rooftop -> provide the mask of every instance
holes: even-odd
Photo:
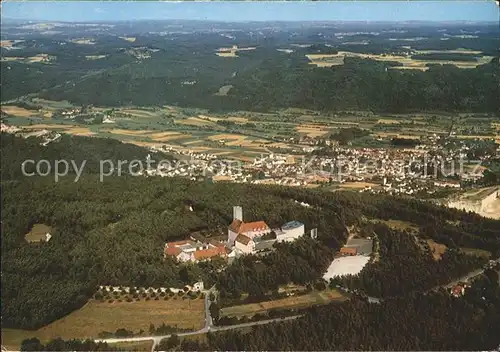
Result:
[[[242,234],[240,234],[236,237],[235,241],[239,242],[245,245],[247,245],[251,240],[250,238]]]
[[[233,220],[233,221],[230,226],[230,229],[235,232],[239,234],[254,231],[266,230],[269,229],[268,225],[263,221],[259,221],[247,223],[243,222],[239,220]]]
[[[276,241],[277,240],[274,239],[270,240],[256,241],[255,248],[256,251],[264,250],[269,249],[273,247],[273,245]]]
[[[304,226],[304,224],[298,221],[294,221],[296,220],[292,221],[291,221],[285,224],[280,228],[283,230],[289,230],[294,229],[299,227]]]
[[[222,255],[227,255],[226,251],[224,247],[212,247],[214,248],[210,248],[197,251],[194,252],[194,258],[197,260],[202,260],[210,258],[215,256]]]

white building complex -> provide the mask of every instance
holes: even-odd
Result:
[[[228,235],[227,246],[234,251],[229,255],[230,257],[245,254],[252,254],[271,249],[274,243],[286,241],[291,242],[304,235],[305,231],[304,226],[301,222],[295,221],[291,221],[285,224],[280,228],[276,229],[272,229],[263,221],[258,221],[246,223],[243,220],[243,212],[241,206],[235,206],[233,209],[233,220],[228,229]],[[273,237],[272,233],[276,234]]]

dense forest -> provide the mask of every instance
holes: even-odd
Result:
[[[500,228],[497,221],[415,200],[349,192],[330,193],[319,190],[243,184],[197,182],[176,178],[134,177],[129,175],[106,177],[102,183],[91,168],[76,183],[71,175],[55,183],[53,177],[23,177],[18,172],[23,159],[43,158],[94,160],[101,155],[110,158],[136,153],[139,158],[144,152],[121,143],[82,137],[65,137],[44,147],[39,145],[40,140],[2,135],[2,313],[3,325],[7,327],[37,328],[62,316],[83,305],[100,284],[180,287],[203,278],[208,284],[217,283],[222,295],[238,298],[244,291],[257,298],[287,282],[310,283],[321,278],[335,252],[347,240],[347,226],[364,226],[365,219],[395,219],[407,221],[421,227],[422,235],[448,245],[450,249],[439,263],[430,262],[430,253],[420,253],[400,234],[375,227],[383,241],[382,254],[392,260],[366,268],[367,275],[373,273],[380,282],[363,279],[360,287],[371,293],[385,296],[400,295],[402,286],[410,291],[423,289],[480,266],[479,260],[456,253],[453,249],[462,246],[486,249],[498,256],[500,248]],[[264,220],[273,228],[291,220],[303,221],[307,230],[318,227],[318,240],[304,239],[295,243],[279,245],[273,253],[256,261],[251,256],[237,260],[228,269],[218,273],[218,263],[180,264],[171,259],[164,260],[162,253],[165,241],[182,239],[195,231],[203,231],[209,235],[225,235],[234,205],[242,205],[245,221]],[[45,243],[27,243],[24,237],[35,223],[52,226],[52,239]],[[399,265],[404,265],[406,274],[395,281],[393,277]],[[296,201],[309,203],[313,207],[303,207]],[[397,251],[405,251],[408,258],[398,255]],[[424,276],[430,280],[420,288]],[[186,202],[192,205],[193,211],[186,207]]]
[[[427,245],[423,251],[415,241],[413,235],[405,231],[392,230],[383,224],[377,224],[368,232],[376,235],[380,244],[379,253],[381,260],[368,266],[356,277],[335,278],[332,282],[332,286],[337,283],[341,283],[346,286],[353,289],[359,289],[371,296],[378,297],[390,297],[401,296],[413,292],[419,292],[428,290],[451,281],[472,268],[477,267],[485,263],[487,259],[462,254],[457,249],[452,249],[445,252],[438,262],[433,259],[431,250]]]
[[[283,56],[274,53],[259,59],[259,62],[230,80],[216,80],[198,76],[199,83],[188,88],[171,89],[179,83],[177,79],[165,80],[165,77],[131,77],[129,73],[134,67],[110,73],[93,76],[80,81],[75,86],[50,89],[40,94],[42,98],[54,100],[67,100],[77,104],[92,104],[108,106],[119,106],[123,104],[150,105],[176,104],[180,106],[194,106],[219,111],[237,110],[268,111],[281,108],[296,107],[326,111],[347,110],[352,109],[399,113],[415,111],[468,111],[500,113],[500,105],[497,98],[500,94],[500,68],[498,60],[474,69],[462,69],[449,65],[434,65],[426,72],[406,70],[387,70],[390,64],[367,59],[345,58],[344,65],[327,68],[316,68],[308,64],[304,56],[300,53]],[[233,85],[227,96],[214,95],[221,86],[214,83]],[[100,94],[101,89],[106,90],[107,94]]]
[[[2,132],[0,141],[2,150],[7,149],[8,153],[2,153],[2,163],[0,167],[2,179],[20,179],[24,177],[21,165],[25,160],[34,160],[35,163],[27,163],[24,170],[28,175],[36,172],[36,162],[43,159],[49,161],[53,171],[57,160],[66,160],[69,164],[74,163],[78,169],[83,165],[82,171],[86,174],[99,174],[102,160],[102,170],[107,173],[111,171],[109,167],[114,166],[113,174],[118,174],[118,160],[125,161],[139,160],[145,165],[148,153],[154,163],[150,165],[155,168],[161,160],[175,160],[172,156],[160,152],[152,153],[144,148],[128,143],[123,143],[115,139],[107,138],[80,137],[76,138],[63,133],[59,142],[51,143],[44,147],[40,147],[40,140],[36,138],[24,139]],[[121,167],[123,175],[128,172],[129,165],[124,163]],[[73,174],[76,170],[70,166],[69,171]],[[112,164],[105,161],[110,160]]]
[[[15,50],[1,49],[4,56],[27,58],[44,53],[56,59],[48,63],[27,63],[17,60],[1,62],[2,82],[1,90],[2,102],[30,95],[52,100],[67,100],[77,105],[90,104],[98,106],[156,106],[171,105],[206,108],[217,111],[239,110],[262,111],[293,107],[327,111],[368,110],[384,112],[433,111],[467,111],[499,113],[500,79],[498,26],[473,24],[445,25],[447,37],[433,25],[424,25],[364,24],[332,24],[327,26],[313,23],[251,23],[157,22],[146,23],[137,22],[104,30],[64,27],[49,37],[28,31],[22,27],[13,25],[4,30],[10,37],[23,39],[23,44]],[[342,51],[376,55],[398,55],[434,61],[443,61],[444,65],[428,63],[429,71],[390,69],[401,64],[393,61],[378,61],[366,58],[346,57],[342,66],[316,67],[306,58],[307,54],[331,54]],[[455,61],[474,61],[483,56],[494,57],[492,61],[476,68],[462,69],[448,63]],[[238,51],[237,57],[225,58],[215,55],[217,48],[234,46],[256,48],[248,51]],[[170,25],[181,25],[185,32],[181,34],[170,33],[166,38],[164,31]],[[94,37],[93,45],[75,44],[72,38]],[[479,34],[477,38],[459,38],[452,35],[463,35],[464,28]],[[216,94],[221,87],[230,85],[231,89],[224,95]],[[136,38],[133,43],[119,38],[127,33]],[[410,36],[425,38],[412,42],[409,50],[407,40]],[[366,32],[343,37],[336,34],[343,32]],[[465,50],[454,53],[460,48],[477,51],[474,55]],[[232,37],[221,35],[230,32]],[[367,45],[355,45],[361,41]]]
[[[23,341],[20,348],[20,351],[89,351],[123,351],[122,349],[116,348],[106,343],[97,343],[92,340],[87,340],[83,341],[79,340],[63,340],[59,338],[52,340],[45,344],[42,344],[38,338],[31,338]]]
[[[427,294],[415,293],[401,297],[386,300],[379,304],[371,304],[362,299],[352,299],[343,304],[334,304],[311,308],[304,317],[289,321],[254,327],[251,331],[232,330],[228,332],[208,334],[208,344],[186,339],[181,341],[179,350],[216,350],[220,351],[243,350],[306,350],[311,351],[340,350],[495,350],[499,345],[498,328],[500,324],[500,289],[498,271],[488,270],[484,275],[477,279],[471,288],[467,289],[464,297],[457,299],[442,291]]]

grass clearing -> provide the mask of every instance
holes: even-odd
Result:
[[[485,250],[474,248],[461,247],[460,250],[462,252],[468,255],[472,255],[481,257],[488,258],[491,256],[491,252]]]
[[[238,57],[240,56],[236,55],[236,51],[231,51],[229,52],[217,52],[216,55],[220,57],[228,57],[235,58],[233,57]]]
[[[389,227],[393,229],[407,231],[405,230],[417,231],[419,230],[419,226],[410,222],[399,220],[389,219],[391,220],[380,221],[385,224]]]
[[[70,41],[75,44],[90,45],[94,45],[95,43],[96,42],[92,39],[81,38],[79,39],[75,39]]]
[[[221,96],[226,96],[233,86],[234,85],[225,85],[221,87],[220,86],[219,91],[214,95]]]
[[[478,55],[482,54],[482,51],[473,50],[471,49],[462,48],[458,48],[454,50],[416,50],[416,53],[421,54],[447,54],[445,53],[452,54],[473,54]]]
[[[13,43],[15,42],[12,40],[1,40],[0,42],[0,46],[6,48],[11,48]]]
[[[25,236],[25,240],[31,243],[35,242],[39,242],[46,239],[46,234],[51,232],[52,228],[44,224],[34,224],[30,232],[28,232]]]
[[[246,136],[235,134],[217,134],[208,137],[209,140],[234,140],[243,141],[246,137]]]
[[[440,260],[445,251],[446,251],[447,247],[446,245],[442,244],[436,242],[431,239],[429,239],[425,242],[427,242],[431,250],[433,257],[434,260]]]
[[[24,129],[33,130],[53,130],[57,131],[61,133],[65,133],[73,135],[84,136],[92,136],[97,134],[89,129],[89,128],[76,125],[54,124],[34,124],[36,125],[24,126],[20,126]]]
[[[27,58],[27,62],[30,63],[44,63],[49,62],[55,60],[55,58],[54,56],[50,56],[47,54],[37,54],[37,55],[30,57]]]
[[[177,124],[187,125],[198,126],[213,126],[216,124],[212,121],[196,117],[188,117],[190,118],[177,120],[174,122]]]
[[[102,59],[107,57],[107,55],[87,55],[84,57],[88,60],[95,60]]]
[[[12,329],[2,329],[2,343],[17,349],[24,338],[37,337],[43,342],[55,338],[71,339],[98,338],[99,333],[106,331],[113,332],[121,328],[131,330],[136,333],[140,330],[148,331],[150,323],[158,326],[163,323],[181,328],[197,330],[204,326],[204,300],[200,299],[179,299],[141,301],[135,302],[113,302],[113,303],[90,301],[82,308],[73,312],[67,316],[56,321],[35,331]]]
[[[323,125],[303,124],[305,125],[300,125],[296,127],[296,129],[299,133],[303,133],[310,137],[319,137],[323,136],[328,133],[329,133],[329,130],[327,126]]]
[[[134,37],[119,37],[119,38],[129,42],[133,42],[132,43],[136,41],[136,38]]]
[[[111,344],[109,346],[114,347],[122,349],[128,351],[151,351],[152,347],[153,347],[153,343],[150,339],[149,341],[126,342],[119,342]]]
[[[275,300],[256,303],[246,304],[222,308],[221,313],[222,316],[237,316],[252,315],[265,312],[272,309],[285,308],[301,308],[311,306],[317,304],[326,304],[332,301],[342,301],[346,299],[339,291],[330,289],[323,291],[314,291],[304,295],[292,296],[286,298]]]
[[[128,136],[145,136],[148,134],[154,132],[151,130],[135,130],[117,129],[113,129],[111,130],[106,130],[106,132],[108,132],[112,134],[116,134]]]
[[[340,51],[336,54],[311,54],[305,55],[311,62],[309,63],[321,67],[329,67],[339,65],[344,65],[344,57],[357,57],[365,59],[369,59],[386,62],[397,62],[401,64],[401,66],[391,67],[391,69],[415,69],[424,71],[428,70],[427,64],[447,64],[454,65],[459,68],[473,68],[490,62],[494,58],[491,56],[480,56],[477,61],[457,61],[435,60],[425,60],[415,59],[408,56],[380,54],[371,54],[357,53],[345,51]],[[473,54],[473,52],[459,51],[459,53],[469,53]],[[448,53],[452,53],[449,51],[442,51]]]
[[[376,122],[379,124],[400,124],[401,122],[400,120],[390,119],[380,119]]]
[[[167,141],[184,138],[188,137],[192,137],[191,136],[190,134],[184,134],[179,132],[169,131],[165,131],[167,132],[163,132],[153,133],[147,136],[148,137],[155,141],[161,141],[159,142]]]
[[[73,135],[82,136],[91,136],[96,135],[96,133],[91,131],[89,128],[81,127],[72,127],[65,130],[64,131],[65,133]]]
[[[378,184],[366,182],[344,182],[346,183],[342,183],[340,186],[341,189],[362,189],[370,187],[374,187],[378,186]]]
[[[130,108],[132,109],[120,109],[121,114],[122,113],[131,115],[133,117],[138,117],[149,118],[154,117],[158,114],[156,113],[158,112],[145,110],[139,109],[134,109]]]

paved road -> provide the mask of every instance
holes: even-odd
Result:
[[[209,311],[210,301],[210,293],[215,291],[215,286],[214,286],[205,292],[205,327],[196,331],[181,333],[176,334],[181,337],[184,336],[195,335],[210,332],[222,331],[247,327],[295,319],[302,315],[299,315],[282,318],[278,318],[246,323],[224,326],[213,326],[213,321]],[[163,335],[161,336],[148,336],[124,338],[116,338],[95,340],[97,343],[98,341],[110,343],[123,342],[153,341],[152,352],[162,339],[170,337],[172,335]],[[460,282],[466,282],[475,277],[484,273],[485,269],[483,268],[474,271],[445,285],[441,285],[435,288],[436,289],[440,287],[449,288]],[[380,303],[382,299],[374,297],[367,297],[370,303]],[[500,258],[494,261],[500,264]]]
[[[235,329],[260,325],[277,322],[285,321],[295,319],[301,316],[300,315],[282,318],[278,318],[258,321],[233,325],[223,326],[217,326],[205,327],[199,330],[190,332],[180,333],[175,334],[181,337],[184,336],[194,335],[206,333],[210,331],[211,332],[221,331]],[[152,352],[161,340],[165,338],[169,338],[171,334],[168,335],[135,337],[121,338],[99,339],[95,340],[95,342],[105,342],[109,343],[126,342],[133,342],[148,341],[153,340]]]
[[[471,272],[465,276],[451,282],[444,286],[442,287],[449,288],[450,288],[460,282],[466,282],[477,276],[478,276],[484,273],[485,272],[485,268],[481,268],[483,269],[474,270],[476,271]],[[499,264],[500,262],[500,258],[493,261],[496,262],[494,263]]]
[[[205,297],[204,301],[205,305],[205,329],[208,331],[213,325],[213,321],[209,308],[211,303],[210,298],[211,293],[215,293],[215,285],[205,292]]]

